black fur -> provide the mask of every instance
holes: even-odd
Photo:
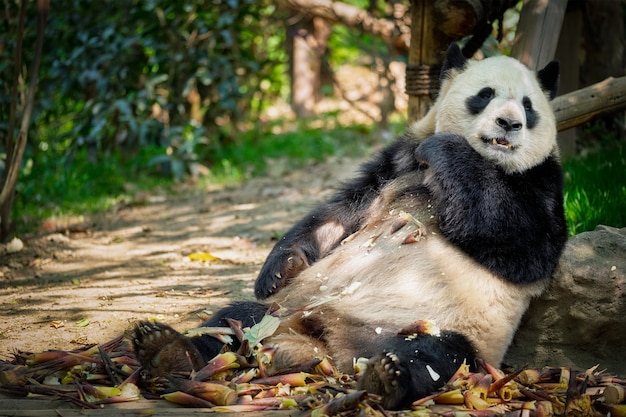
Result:
[[[359,176],[342,186],[330,200],[307,215],[283,236],[271,251],[255,283],[255,294],[258,299],[264,299],[277,292],[302,270],[328,254],[320,252],[320,245],[313,234],[322,225],[333,222],[343,226],[344,232],[333,242],[326,242],[326,246],[334,248],[345,238],[356,231],[362,226],[366,212],[372,202],[379,194],[385,184],[403,174],[418,169],[418,163],[413,154],[419,144],[413,139],[408,138],[398,140],[380,152],[370,161],[363,165]]]
[[[495,90],[489,87],[484,87],[475,95],[468,97],[465,102],[467,110],[471,115],[478,115],[485,109],[497,94]],[[533,107],[532,102],[529,97],[523,97],[522,102],[526,117],[527,129],[533,129],[538,124],[540,116]],[[497,122],[505,131],[518,130],[522,127],[522,121],[512,120],[498,119]]]
[[[286,233],[269,255],[255,283],[255,292],[260,300],[276,292],[292,278],[285,273],[287,260],[299,251],[305,252],[309,265],[325,255],[318,252],[319,244],[312,233],[326,222],[333,221],[344,225],[346,233],[331,246],[336,247],[342,239],[359,229],[363,222],[363,215],[384,184],[403,173],[419,169],[419,161],[431,167],[432,178],[428,185],[433,196],[435,210],[439,218],[439,226],[446,237],[470,256],[496,274],[516,284],[530,283],[549,277],[554,270],[567,237],[567,232],[563,208],[561,167],[554,158],[549,158],[543,163],[523,173],[508,175],[474,151],[462,136],[440,132],[419,145],[410,139],[400,139],[385,149],[363,167],[361,175],[343,186],[332,199],[312,212]]]
[[[428,164],[432,177],[426,184],[430,190],[440,229],[447,239],[494,273],[515,284],[527,284],[550,277],[556,267],[567,237],[567,229],[564,216],[562,189],[562,174],[560,166],[554,158],[550,157],[543,163],[522,173],[509,175],[477,153],[462,136],[449,134],[436,134],[422,143],[416,151],[416,158]]]
[[[524,97],[522,103],[525,110],[526,117],[526,121],[528,129],[532,129],[538,124],[540,116],[537,111],[533,107],[532,102],[529,97]]]
[[[268,311],[268,306],[255,302],[238,302],[221,309],[210,318],[200,325],[204,327],[229,327],[225,319],[241,320],[243,328],[251,327],[258,323]],[[207,362],[223,350],[224,344],[208,334],[190,339],[202,356]],[[229,350],[233,351],[237,351],[241,345],[237,338],[233,338],[233,344],[229,346]]]
[[[477,94],[469,97],[466,101],[466,106],[469,113],[473,115],[476,115],[482,112],[488,105],[495,96],[495,90],[489,87],[485,87],[480,90]]]
[[[419,332],[388,337],[371,339],[369,344],[357,337],[354,343],[359,345],[362,356],[371,356],[365,370],[358,380],[358,387],[382,396],[382,405],[389,409],[397,409],[408,406],[415,400],[433,393],[443,386],[464,362],[475,371],[475,349],[469,340],[463,335],[448,330],[436,335]],[[137,331],[134,340],[135,352],[149,352],[141,358],[145,368],[153,374],[161,374],[171,372],[191,372],[189,361],[185,361],[185,356],[201,357],[205,363],[224,350],[224,344],[209,335],[188,339],[165,324],[156,324],[143,324],[147,329],[155,332],[154,337],[161,338],[151,342],[144,332]],[[239,302],[218,311],[213,317],[201,324],[207,327],[228,327],[225,318],[242,321],[243,327],[249,327],[259,322],[268,310],[267,306],[254,302]],[[150,343],[158,345],[165,343],[173,345],[173,349],[164,352],[159,350],[159,346],[148,347]],[[227,348],[232,351],[239,349],[240,343],[236,341]],[[158,367],[151,366],[155,358],[161,358]],[[166,355],[171,358],[178,357],[178,361],[167,361]],[[201,367],[201,363],[193,363],[195,371]],[[168,329],[168,340],[163,337],[164,330]],[[197,351],[188,345],[190,340]]]
[[[446,55],[443,61],[441,71],[440,78],[442,79],[448,77],[449,71],[453,69],[460,70],[464,69],[468,60],[463,54],[460,48],[456,43],[452,43],[447,50]]]
[[[542,69],[537,72],[537,77],[541,86],[544,91],[548,92],[550,100],[554,99],[558,91],[559,81],[559,74],[560,70],[558,61],[551,61]]]
[[[389,338],[386,342],[386,347],[383,353],[369,359],[367,368],[358,381],[358,388],[382,395],[382,405],[388,409],[397,409],[408,408],[412,402],[435,392],[443,386],[454,374],[462,363],[465,362],[475,371],[475,358],[471,343],[464,336],[454,332],[441,332],[441,335],[417,334],[410,336],[397,336]]]
[[[550,100],[554,99],[558,91],[560,66],[558,61],[551,61],[542,69],[537,72],[537,78],[543,91],[547,92]],[[442,66],[440,78],[443,79],[449,76],[449,72],[454,69],[460,71],[464,69],[468,60],[462,53],[461,49],[456,43],[452,43],[447,50]]]
[[[213,358],[225,349],[224,343],[209,335],[202,335],[198,337],[189,338],[164,323],[138,322],[134,329],[132,339],[134,351],[144,370],[151,376],[160,376],[175,373],[188,373],[193,370],[197,371],[203,367]],[[268,311],[268,306],[255,302],[238,302],[220,310],[210,319],[202,323],[201,326],[210,327],[229,327],[225,319],[241,320],[243,328],[251,327],[260,321]],[[228,346],[228,350],[237,351],[241,344],[237,338],[233,337],[233,343]]]

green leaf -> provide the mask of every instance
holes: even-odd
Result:
[[[87,319],[83,319],[79,321],[76,324],[77,327],[87,327],[90,323],[91,322]]]
[[[264,339],[274,334],[280,324],[280,318],[269,315],[265,315],[261,321],[250,328],[244,335],[243,340],[247,340],[249,342],[249,346],[254,347]]]

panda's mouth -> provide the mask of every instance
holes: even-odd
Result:
[[[482,137],[482,141],[487,144],[493,145],[499,149],[508,150],[512,150],[513,146],[506,138],[502,137],[496,137],[492,138]]]

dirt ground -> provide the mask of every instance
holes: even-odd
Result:
[[[177,195],[143,195],[130,202],[121,202],[116,209],[98,218],[79,224],[70,224],[54,232],[23,238],[25,246],[22,251],[10,254],[0,247],[0,359],[8,359],[14,349],[35,352],[51,349],[72,349],[88,344],[105,342],[131,328],[136,321],[154,318],[170,324],[180,330],[196,327],[202,319],[230,301],[253,298],[253,282],[266,256],[279,236],[320,201],[328,197],[340,180],[350,177],[358,166],[358,161],[335,160],[289,172],[276,168],[271,176],[254,179],[239,186],[218,188],[204,192],[182,192]],[[191,261],[189,255],[194,253],[208,253],[220,259],[210,261]]]

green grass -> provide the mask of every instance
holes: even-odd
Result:
[[[340,157],[358,157],[363,156],[371,152],[374,144],[381,142],[372,134],[371,128],[366,126],[350,126],[352,127],[320,128],[300,128],[296,130],[275,134],[267,133],[263,134],[253,131],[247,132],[235,143],[230,144],[214,151],[211,156],[215,161],[210,168],[209,174],[202,179],[201,185],[214,184],[235,184],[250,178],[265,175],[271,172],[285,173],[293,169],[301,169],[309,163],[324,160],[331,156]]]
[[[595,152],[583,157],[576,157],[564,163],[565,181],[565,209],[570,235],[593,229],[600,224],[616,227],[626,227],[626,145],[622,144]]]
[[[237,170],[253,176],[262,175],[267,172],[268,164],[277,159],[284,159],[291,168],[301,167],[303,162],[320,161],[332,155],[337,156],[361,156],[368,151],[376,140],[371,137],[371,128],[366,126],[350,126],[352,127],[320,128],[304,128],[277,134],[266,133],[262,134],[253,130],[243,134],[237,142],[214,151],[211,157],[220,162],[211,168],[215,174],[223,174],[229,171]]]
[[[33,232],[38,229],[41,222],[47,219],[71,218],[104,212],[122,200],[132,201],[134,192],[168,186],[172,183],[171,179],[149,175],[147,165],[150,156],[163,151],[159,149],[145,149],[130,159],[117,154],[102,158],[96,163],[89,162],[85,152],[79,150],[69,162],[67,158],[38,158],[37,163],[28,158],[18,181],[13,213],[17,234]]]

